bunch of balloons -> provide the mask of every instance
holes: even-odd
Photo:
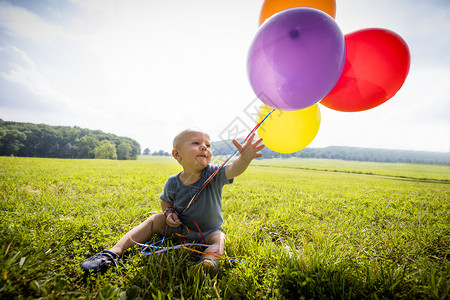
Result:
[[[311,143],[319,129],[321,117],[318,103],[335,110],[346,112],[353,112],[366,110],[376,107],[393,97],[403,84],[408,74],[410,65],[410,53],[406,42],[397,34],[389,30],[376,28],[360,30],[344,36],[334,19],[336,12],[336,4],[334,0],[265,0],[260,13],[260,27],[249,49],[247,61],[248,76],[254,92],[264,104],[260,110],[258,123],[274,108],[278,109],[258,129],[259,136],[263,137],[267,147],[279,153],[291,153],[301,150]]]

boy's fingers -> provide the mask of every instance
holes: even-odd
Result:
[[[257,152],[263,149],[264,147],[265,149],[265,145],[263,143],[261,146],[260,144],[257,148],[256,146],[256,150]]]
[[[261,143],[263,139],[261,136],[256,142],[255,140],[255,143],[252,144],[255,145],[255,146]]]
[[[255,136],[255,135],[254,131],[250,136],[248,140],[248,143],[252,144],[250,143],[252,143]]]
[[[244,147],[252,144],[253,139],[255,135],[255,133],[252,133],[245,141],[244,145],[243,145]]]
[[[238,150],[242,149],[242,145],[235,139],[232,141],[235,146]]]
[[[170,220],[168,223],[169,226],[177,226],[181,224],[182,223],[178,220],[174,221],[176,220]]]

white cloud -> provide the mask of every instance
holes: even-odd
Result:
[[[0,2],[0,27],[7,31],[12,37],[24,37],[36,41],[43,42],[61,38],[67,38],[67,35],[61,27],[48,23],[43,20],[36,15],[21,7],[15,6],[4,2]]]
[[[0,106],[21,107],[31,106],[33,109],[44,110],[59,108],[63,106],[65,101],[64,96],[50,85],[37,69],[35,64],[31,60],[23,51],[13,46],[0,47],[0,79],[3,87],[1,93]]]

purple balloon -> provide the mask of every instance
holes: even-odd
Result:
[[[344,67],[346,55],[344,36],[333,18],[318,9],[303,7],[297,7],[284,10],[272,16],[259,29],[250,47],[247,59],[247,67],[249,79],[254,92],[263,102],[271,107],[283,110],[299,110],[310,106],[318,102],[330,92],[339,80]]]

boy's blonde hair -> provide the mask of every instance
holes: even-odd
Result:
[[[201,133],[207,135],[209,138],[209,134],[201,130],[197,129],[187,128],[189,129],[186,129],[177,134],[173,140],[173,148],[178,148],[183,141],[184,137],[189,133]]]

